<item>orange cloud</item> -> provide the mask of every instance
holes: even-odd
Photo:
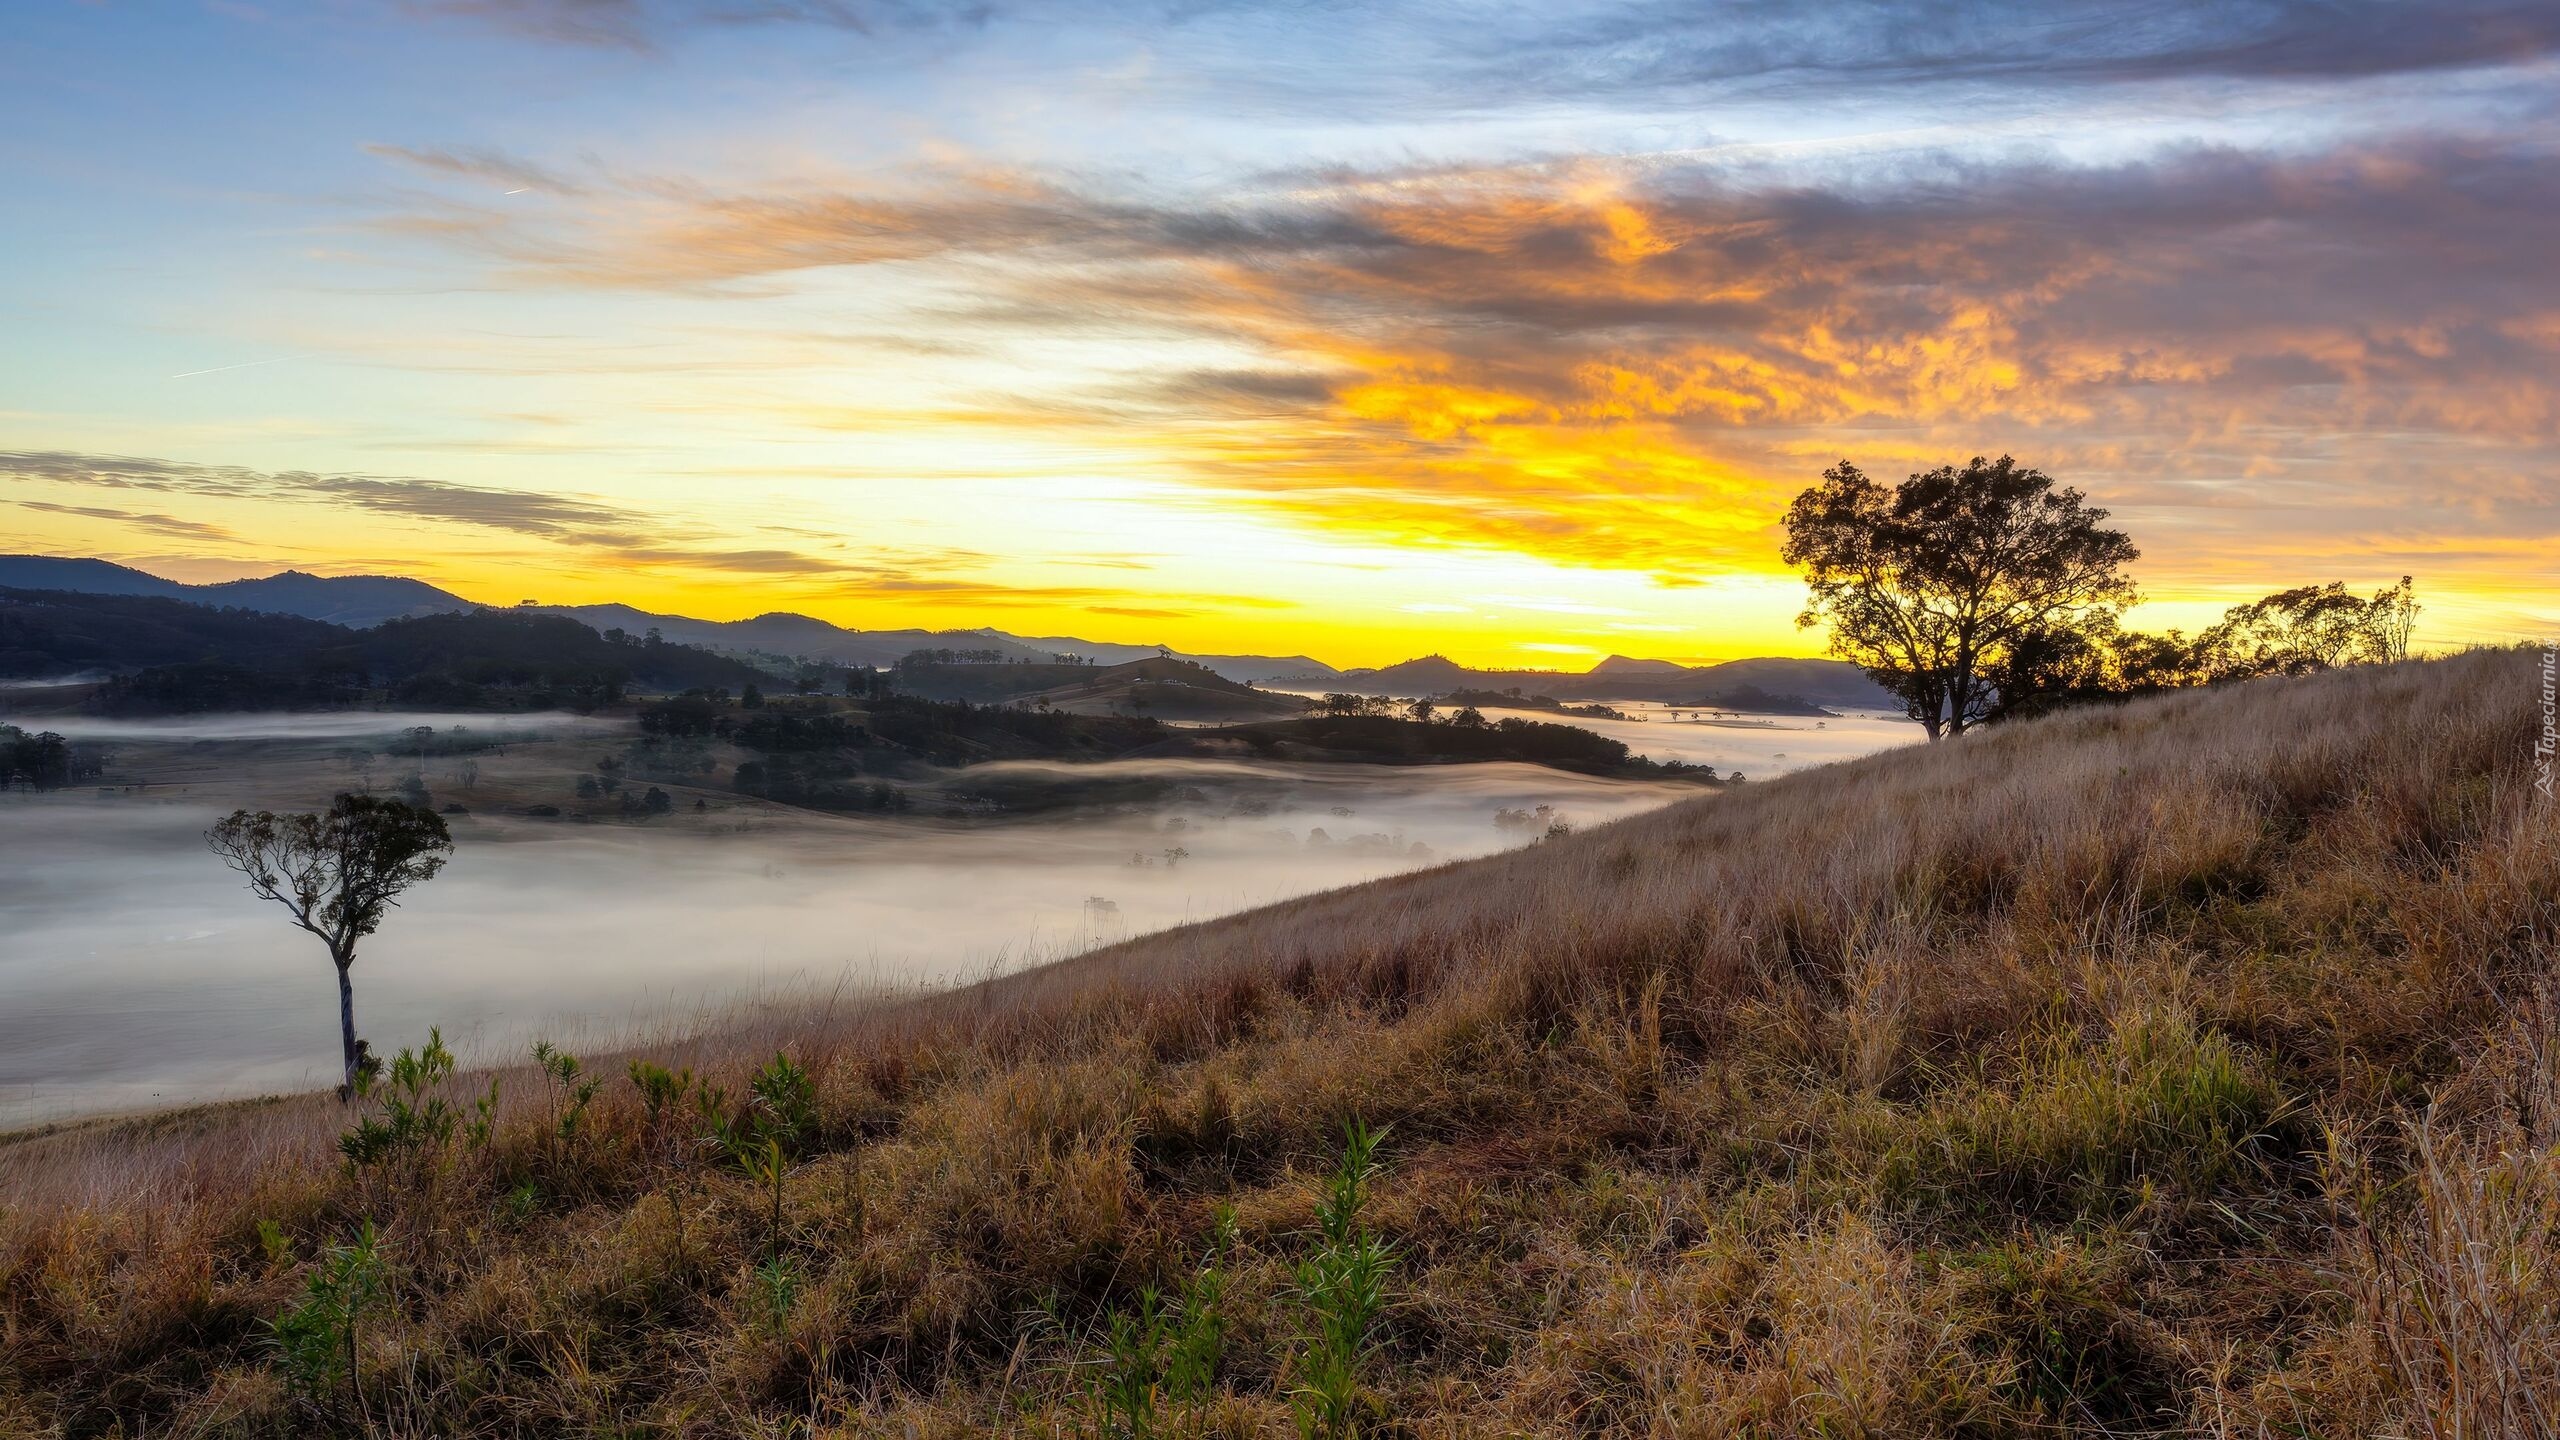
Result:
[[[1102,340],[1189,354],[1205,344],[1248,359],[1229,371],[1023,371],[1018,384],[904,412],[847,410],[801,419],[842,429],[971,427],[1051,434],[1103,465],[1126,464],[1313,525],[1367,537],[1501,549],[1664,577],[1773,569],[1773,517],[1820,466],[1844,455],[1924,464],[2004,449],[2035,459],[2116,506],[2164,565],[2204,574],[2216,555],[2337,553],[2385,527],[2486,567],[2504,538],[2559,536],[2560,325],[2548,301],[2548,257],[2560,244],[2560,160],[2532,144],[2442,141],[2378,145],[2298,158],[2198,151],[2116,166],[1952,166],[1786,187],[1705,165],[1570,164],[1426,173],[1287,177],[1255,193],[1187,204],[1102,195],[1001,171],[923,173],[888,191],[720,194],[682,183],[582,182],[570,211],[454,227],[529,285],[723,291],[884,265],[944,267],[969,308],[922,313],[918,330]]]

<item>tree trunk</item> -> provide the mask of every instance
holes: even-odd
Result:
[[[356,1082],[359,1051],[354,1019],[350,970],[352,955],[335,959],[339,990],[343,1061],[343,1093],[352,1098]]]

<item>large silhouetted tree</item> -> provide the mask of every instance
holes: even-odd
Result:
[[[1832,653],[1855,663],[1899,698],[1932,739],[1962,732],[2002,706],[2001,678],[2014,686],[2045,669],[2038,658],[2071,648],[2069,636],[2103,628],[2134,596],[2125,566],[2139,554],[2125,534],[2101,526],[2109,512],[2088,505],[2082,494],[2006,457],[1920,473],[1888,491],[1845,460],[1797,498],[1785,518],[1784,560],[1806,568],[1811,597],[1799,624],[1829,623]]]
[[[286,907],[295,925],[321,939],[338,976],[345,1084],[351,1090],[356,1083],[360,1052],[354,1023],[350,970],[359,940],[374,932],[402,892],[436,875],[453,847],[445,821],[431,810],[380,797],[341,794],[324,814],[236,811],[206,832],[214,853],[248,878],[252,893]]]

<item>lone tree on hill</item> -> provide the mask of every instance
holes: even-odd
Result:
[[[1855,663],[1900,699],[1933,740],[1962,731],[2022,697],[1999,694],[2001,676],[2015,686],[2037,668],[2028,657],[2108,629],[2136,592],[2124,567],[2140,554],[2124,533],[2102,527],[2109,514],[2043,473],[2003,458],[1915,474],[1890,492],[1845,460],[1795,500],[1785,518],[1784,560],[1806,568],[1811,598],[1798,624],[1830,623],[1832,653]]]
[[[217,855],[248,878],[251,893],[285,906],[296,926],[323,940],[337,973],[344,1062],[343,1093],[352,1093],[358,1078],[360,1050],[354,1022],[350,971],[359,939],[374,932],[400,893],[438,874],[453,846],[444,820],[432,811],[395,800],[341,793],[325,814],[237,811],[208,830],[206,840]]]

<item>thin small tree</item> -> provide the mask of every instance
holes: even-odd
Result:
[[[354,1093],[361,1055],[354,1022],[350,971],[358,941],[374,932],[402,892],[438,874],[453,846],[444,820],[430,810],[374,796],[340,794],[324,814],[236,811],[206,832],[212,851],[247,878],[252,894],[284,906],[297,926],[324,942],[338,977],[345,1093]]]

